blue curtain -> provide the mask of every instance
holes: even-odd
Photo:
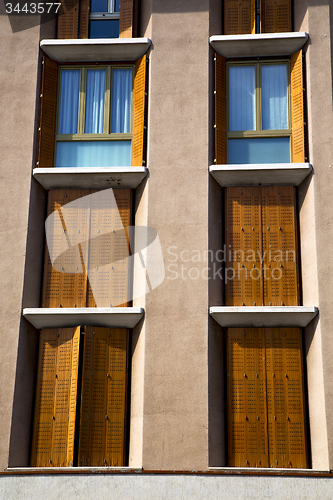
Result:
[[[287,68],[285,64],[276,64],[272,65],[262,65],[261,68],[262,105],[262,126],[263,130],[274,130],[287,129],[288,127],[287,89]]]
[[[86,102],[85,113],[85,133],[104,133],[104,121],[105,87],[106,69],[102,69],[100,70],[87,70]]]
[[[255,66],[231,66],[229,72],[229,82],[230,104],[229,108],[230,114],[230,131],[238,131],[255,130]]]
[[[78,131],[79,98],[80,86],[80,70],[62,70],[61,85],[60,111],[59,128],[59,134],[76,134]]]
[[[132,73],[132,70],[129,68],[127,69],[114,69],[112,79],[112,106],[111,129],[112,133],[130,133],[131,103]]]

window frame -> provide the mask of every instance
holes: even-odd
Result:
[[[268,59],[254,60],[234,61],[230,60],[226,62],[227,73],[226,82],[227,104],[226,102],[227,120],[227,132],[226,136],[227,156],[229,162],[229,139],[256,138],[289,137],[290,139],[289,145],[290,157],[292,159],[292,139],[291,116],[291,83],[290,58],[282,58],[277,59]],[[281,64],[285,64],[287,73],[287,101],[288,129],[266,130],[262,130],[262,116],[261,67],[265,65],[278,65]],[[230,67],[234,67],[237,66],[255,66],[255,130],[234,131],[230,131]]]

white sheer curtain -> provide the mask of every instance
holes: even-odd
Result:
[[[262,65],[261,68],[262,105],[262,126],[263,130],[273,130],[288,129],[287,92],[287,68],[285,64],[275,64],[273,65]]]
[[[255,130],[255,66],[230,66],[229,73],[230,115],[230,131],[236,131]]]
[[[114,69],[112,79],[112,107],[111,130],[112,133],[129,133],[130,131],[131,90],[132,86],[132,71],[129,67],[128,69]]]
[[[78,130],[79,96],[80,88],[80,70],[62,70],[61,83],[60,115],[59,124],[59,134],[76,134]]]
[[[104,131],[105,85],[106,72],[105,68],[100,70],[87,70],[86,100],[85,115],[85,133],[103,133]]]

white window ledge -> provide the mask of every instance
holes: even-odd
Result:
[[[209,171],[214,178],[222,187],[235,186],[279,185],[290,185],[297,186],[312,172],[312,165],[308,163],[279,163],[274,164],[237,164],[213,165],[209,166]]]
[[[75,168],[77,167],[63,168],[55,168],[35,168],[33,171],[34,178],[47,190],[52,189],[66,188],[87,189],[124,188],[135,189],[148,174],[148,167],[107,167],[101,168],[93,167]]]
[[[287,33],[248,34],[244,35],[215,35],[210,37],[210,44],[217,53],[227,58],[253,57],[276,56],[289,56],[302,48],[309,38],[307,32],[289,32]]]
[[[243,306],[236,307],[222,306],[210,307],[210,315],[223,327],[306,327],[310,322],[318,313],[318,307],[290,306],[255,306],[251,307]]]
[[[40,46],[44,53],[52,59],[60,63],[71,62],[81,62],[130,61],[134,61],[144,55],[150,47],[151,43],[151,39],[142,37],[143,38],[113,38],[91,39],[59,39],[41,40]]]
[[[83,325],[99,327],[118,328],[134,328],[144,315],[144,309],[137,307],[129,307],[101,308],[98,307],[94,308],[27,308],[23,309],[23,315],[36,329],[51,328],[63,328]]]

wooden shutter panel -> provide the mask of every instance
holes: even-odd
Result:
[[[133,28],[133,12],[134,7],[133,4],[133,0],[121,0],[120,5],[120,11],[119,34],[119,38],[132,38]]]
[[[32,449],[31,465],[35,467],[64,466],[73,466],[77,387],[80,331],[80,327],[62,329],[48,329],[40,331],[40,340],[34,423]]]
[[[226,59],[218,54],[215,54],[214,61],[215,74],[214,105],[215,120],[214,127],[215,153],[214,164],[227,164],[227,138],[226,125],[227,121],[226,110]]]
[[[36,165],[39,167],[53,167],[54,161],[54,149],[56,116],[57,84],[57,76],[58,66],[57,62],[52,60],[46,56],[43,56],[42,65],[42,79],[40,99],[39,122],[38,134],[37,157]]]
[[[97,197],[91,202],[97,204],[91,207],[89,258],[89,284],[87,303],[87,307],[125,307],[129,305],[130,291],[130,277],[128,256],[130,252],[128,233],[128,227],[131,223],[131,207],[132,201],[131,190],[127,189],[113,189],[118,210],[103,209],[102,200]],[[115,229],[115,233],[110,232],[111,227]]]
[[[291,0],[261,0],[261,9],[260,13],[261,21],[261,33],[289,32],[292,31],[291,24]]]
[[[268,458],[265,387],[264,354],[264,337],[262,329],[228,328],[227,333],[227,368],[228,374],[227,378],[228,430],[228,465],[236,467],[268,467]]]
[[[142,166],[143,160],[143,155],[145,110],[145,106],[146,98],[145,100],[146,66],[146,55],[139,59],[135,63],[134,92],[133,128],[132,153],[132,166]]]
[[[57,39],[78,39],[79,10],[79,0],[61,0],[61,5],[57,17]]]
[[[239,34],[246,34],[255,33],[255,0],[224,0],[224,35]]]
[[[226,225],[226,258],[225,283],[226,305],[233,306],[246,305],[244,306],[263,305],[261,264],[260,259],[261,255],[260,200],[260,187],[234,187],[226,189],[225,203]]]
[[[287,468],[307,468],[306,434],[305,428],[304,392],[301,330],[296,328],[274,328],[265,330],[266,356],[268,417],[270,462],[270,467]]]
[[[71,202],[90,194],[90,190],[50,190],[48,197],[48,216],[56,210],[60,216],[53,228],[52,240],[52,244],[59,256],[60,261],[54,262],[52,266],[47,245],[45,251],[42,303],[42,307],[85,307],[87,299],[87,272],[84,261],[84,255],[87,255],[89,239],[89,219],[90,213],[87,207],[71,211],[70,216],[71,231],[80,232],[83,240],[79,245],[70,246],[70,239],[71,235],[67,233],[66,223],[62,211],[62,207]],[[81,268],[84,272],[73,272],[73,263],[81,263]],[[70,271],[66,273],[66,268]]]
[[[291,114],[292,136],[292,161],[296,163],[303,163],[305,160],[305,147],[304,118],[304,109],[303,94],[304,90],[303,77],[303,58],[302,49],[291,56]]]
[[[276,306],[280,305],[293,306],[299,305],[298,273],[297,264],[296,230],[295,209],[295,192],[293,186],[271,186],[273,187],[262,187],[262,227],[264,274],[264,305],[268,305]]]
[[[90,4],[90,0],[80,0],[79,22],[79,38],[82,39],[87,39],[89,35],[89,16]]]
[[[85,339],[83,369],[83,378],[81,404],[79,455],[79,465],[102,466],[123,466],[125,462],[125,438],[128,344],[128,332],[124,329],[111,329],[92,327],[85,327]]]

